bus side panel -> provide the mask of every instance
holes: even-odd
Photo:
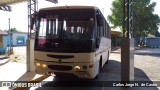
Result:
[[[102,57],[102,68],[103,66],[106,62],[110,54],[111,50],[111,40],[107,38],[102,38],[100,42],[100,45],[98,50],[97,48],[96,55],[96,60],[98,60],[99,61]]]

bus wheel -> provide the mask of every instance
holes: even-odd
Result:
[[[99,66],[98,73],[95,78],[95,79],[99,79],[102,68],[102,59],[100,59]]]
[[[100,70],[99,70],[97,75],[96,75],[95,79],[99,79],[100,75]]]
[[[109,63],[109,59],[108,58],[105,64],[108,64]]]
[[[108,53],[107,60],[105,64],[108,64],[109,62],[109,51]]]

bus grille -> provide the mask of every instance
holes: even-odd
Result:
[[[58,65],[48,65],[48,68],[54,70],[67,71],[72,70],[72,67],[70,66]]]

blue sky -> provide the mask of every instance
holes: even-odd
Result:
[[[10,19],[11,21],[11,28],[16,28],[21,31],[26,32],[28,31],[28,18],[27,3],[19,3],[21,4],[12,5],[12,12],[0,11],[0,29],[4,30],[7,29],[8,29],[8,18],[12,18]],[[108,17],[106,16],[112,12],[110,10],[111,4],[113,0],[101,0],[101,2],[98,1],[100,0],[58,0],[59,2],[59,4],[55,4],[47,2],[43,0],[41,0],[41,3],[39,0],[39,8],[42,8],[51,6],[55,6],[60,5],[60,6],[65,5],[91,5],[99,7],[104,14],[104,16]],[[150,0],[156,2],[157,2],[157,4],[155,8],[155,12],[154,13],[158,14],[160,17],[160,13],[158,9],[160,8],[160,0]]]

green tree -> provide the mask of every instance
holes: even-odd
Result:
[[[20,32],[15,28],[11,28],[10,31],[13,32]]]
[[[135,38],[144,36],[144,30],[148,32],[150,34],[155,34],[157,32],[158,28],[156,24],[160,22],[160,19],[158,15],[157,14],[153,14],[154,10],[154,8],[156,5],[156,3],[154,2],[150,3],[150,0],[133,0],[132,4],[133,6],[133,21],[134,19],[133,23],[134,29],[133,34]],[[112,14],[108,16],[108,20],[115,26],[112,27],[121,27],[122,29],[123,21],[123,0],[114,0],[112,3],[112,9],[111,7]]]

